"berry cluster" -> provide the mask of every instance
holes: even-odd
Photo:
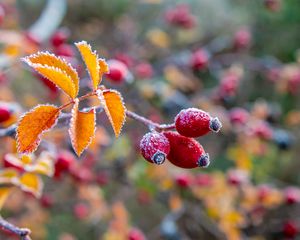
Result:
[[[218,132],[222,126],[222,125],[218,118],[213,118],[207,112],[194,108],[190,108],[180,111],[179,114],[174,119],[176,131],[166,131],[160,132],[152,131],[144,135],[140,143],[140,151],[144,158],[149,162],[160,165],[167,159],[173,164],[178,167],[190,169],[190,168],[203,167],[207,167],[210,162],[208,153],[206,153],[202,145],[194,139],[204,135],[211,131]]]

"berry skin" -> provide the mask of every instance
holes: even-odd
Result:
[[[300,190],[298,188],[294,187],[287,187],[289,188],[285,189],[284,193],[285,201],[286,203],[291,205],[292,204],[299,203],[300,201]]]
[[[237,49],[242,49],[246,48],[250,45],[251,39],[252,38],[251,34],[248,29],[244,28],[241,29],[240,29],[235,33],[234,40],[234,47]]]
[[[286,237],[291,238],[295,238],[299,231],[298,227],[296,223],[297,222],[292,221],[288,221],[284,224],[283,228],[283,232]]]
[[[170,151],[168,155],[167,154],[167,159],[173,164],[179,167],[188,169],[192,168],[201,167],[207,167],[210,163],[209,159],[209,155],[205,152],[201,144],[194,139],[182,136],[175,132],[169,131],[163,133],[169,141],[170,145]]]
[[[127,66],[122,62],[118,60],[113,59],[108,61],[109,69],[109,73],[106,74],[107,78],[113,82],[116,83],[121,83],[125,81],[129,73]]]
[[[58,46],[54,51],[56,55],[67,57],[74,57],[75,55],[75,51],[72,45],[66,44],[62,44]]]
[[[129,231],[128,236],[128,240],[144,240],[146,239],[144,235],[139,229],[133,228]]]
[[[135,73],[138,78],[143,79],[148,79],[152,78],[153,74],[153,69],[151,65],[152,64],[146,63],[148,62],[144,62],[139,64],[135,67]]]
[[[5,10],[3,6],[1,4],[0,7],[0,26],[2,24],[5,18]]]
[[[0,123],[7,121],[11,117],[11,113],[9,109],[8,108],[4,106],[0,106]]]
[[[145,134],[141,140],[140,143],[140,149],[141,153],[146,160],[152,163],[154,163],[158,165],[163,164],[166,158],[166,157],[170,151],[170,145],[168,140],[163,134],[156,132],[150,132],[146,134]]]
[[[51,44],[55,47],[57,47],[65,43],[67,39],[68,39],[70,34],[68,30],[69,29],[63,28],[58,30],[52,35],[52,36],[50,40]]]
[[[182,188],[187,188],[191,186],[192,182],[193,179],[192,179],[190,175],[184,174],[179,174],[181,175],[177,175],[175,178],[175,181],[178,186]]]
[[[81,220],[87,217],[89,213],[89,207],[84,203],[77,203],[74,207],[73,211],[76,218],[79,218],[77,219]]]
[[[69,170],[73,162],[75,162],[75,160],[74,155],[69,152],[65,151],[62,151],[57,157],[57,159],[55,163],[55,177],[60,177],[61,173]]]
[[[218,118],[211,118],[209,114],[206,112],[199,109],[193,108],[189,108],[187,109],[181,110],[177,116],[175,118],[175,123],[176,129],[180,135],[187,137],[193,137],[193,138],[202,136],[206,134],[211,131],[216,132],[218,132],[222,126],[222,125]]]
[[[198,70],[202,70],[206,68],[207,68],[208,63],[209,61],[209,57],[210,57],[208,52],[207,51],[203,49],[199,49],[191,55],[190,61],[189,63],[193,70],[198,71]]]
[[[233,108],[229,113],[229,117],[232,124],[245,125],[249,118],[249,114],[245,109],[241,108]]]

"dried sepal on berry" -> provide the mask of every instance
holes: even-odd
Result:
[[[163,164],[170,150],[170,147],[168,139],[162,134],[157,132],[150,132],[146,134],[145,134],[141,140],[140,143],[140,149],[141,153],[145,159],[149,162],[154,163],[158,165]]]
[[[60,88],[68,95],[72,98],[74,98],[77,96],[79,89],[79,78],[77,73],[75,69],[63,59],[56,56],[47,52],[39,52],[39,53],[28,56],[22,59],[26,63],[31,67]]]
[[[85,41],[81,41],[76,43],[75,44],[79,51],[85,64],[86,64],[87,70],[91,79],[94,90],[96,90],[101,80],[100,75],[100,66],[98,56],[96,52],[97,51],[92,51],[92,49],[90,45]]]
[[[202,167],[206,167],[210,164],[209,156],[204,150],[201,144],[194,139],[182,136],[176,132],[169,131],[163,132],[170,144],[170,151],[166,158],[175,165],[182,168],[191,168]]]
[[[100,103],[101,103],[112,126],[116,137],[118,137],[119,136],[126,119],[126,109],[122,96],[118,91],[109,89],[111,90],[103,90],[105,91],[98,90],[97,93],[99,100],[100,98]]]
[[[69,133],[71,140],[72,145],[77,155],[80,156],[83,151],[89,146],[93,139],[95,135],[95,123],[96,121],[95,110],[94,108],[88,112],[80,112],[78,108],[79,104],[79,100],[75,98],[75,103],[72,110],[72,117],[70,123]]]
[[[55,126],[61,110],[57,107],[52,105],[39,105],[30,111],[26,113],[21,118],[16,129],[17,152],[22,153],[30,153],[36,150],[40,142],[40,137],[42,133],[50,129]]]

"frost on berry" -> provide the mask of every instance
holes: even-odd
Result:
[[[170,146],[170,151],[166,158],[175,165],[182,168],[186,168],[207,167],[210,163],[209,159],[209,155],[205,152],[201,144],[194,139],[182,136],[175,132],[170,131],[162,133],[169,139]]]
[[[199,137],[204,135],[211,131],[216,132],[217,132],[221,129],[222,125],[218,118],[213,118],[206,112],[196,108],[189,108],[187,109],[181,110],[177,116],[175,118],[175,122],[176,130],[182,135],[188,137]]]
[[[150,132],[146,134],[145,134],[141,140],[140,143],[140,149],[141,153],[146,160],[152,163],[158,164],[159,165],[165,162],[166,157],[170,150],[169,142],[167,138],[162,134],[157,132]]]

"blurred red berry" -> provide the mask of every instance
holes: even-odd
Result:
[[[187,108],[189,109],[185,109],[181,110],[175,118],[175,125],[176,129],[182,136],[189,137],[199,137],[204,135],[211,131],[216,132],[217,132],[221,129],[222,125],[218,118],[213,118],[206,112],[196,108]]]
[[[50,208],[52,207],[54,203],[54,199],[52,195],[46,194],[42,196],[40,200],[41,204],[44,208]]]
[[[190,9],[189,5],[185,4],[179,4],[172,9],[167,10],[165,14],[165,18],[168,23],[172,25],[187,29],[193,28],[196,24],[196,17],[192,15]]]
[[[88,208],[87,204],[83,203],[78,203],[74,206],[73,210],[73,214],[74,212],[75,217],[81,220],[86,218],[88,216],[89,212],[89,206]]]
[[[283,228],[283,232],[286,237],[292,238],[296,237],[297,233],[298,235],[299,230],[296,222],[290,220],[285,223],[284,224]]]
[[[192,54],[190,58],[189,63],[192,69],[196,71],[206,69],[208,65],[209,61],[209,57],[210,57],[208,52],[207,51],[203,49],[199,49],[193,53]]]
[[[5,17],[5,10],[3,6],[1,4],[0,7],[0,24],[1,26],[4,21]]]
[[[263,121],[260,121],[260,122],[253,126],[253,131],[254,135],[263,139],[267,140],[271,139],[273,135],[273,131],[269,124]]]
[[[272,190],[271,186],[267,185],[262,185],[258,187],[257,196],[259,201],[263,201],[268,197],[269,197],[272,191]]]
[[[113,82],[116,83],[121,83],[125,81],[128,74],[128,69],[126,65],[122,62],[114,59],[115,60],[110,60],[108,61],[109,69],[109,73],[106,74],[107,78]]]
[[[285,200],[287,204],[292,204],[299,203],[300,201],[300,189],[295,187],[287,187],[289,188],[285,189],[284,194]]]
[[[144,63],[139,63],[135,68],[135,72],[136,76],[140,79],[148,79],[152,78],[153,74],[153,69],[151,65],[152,64],[150,64],[146,62],[142,62]]]
[[[68,171],[73,163],[75,162],[75,158],[73,154],[67,151],[63,151],[58,154],[55,164],[55,176],[58,177],[60,176],[62,172]]]
[[[129,231],[128,236],[128,240],[144,240],[146,239],[144,234],[138,229],[137,228],[133,228]]]
[[[3,157],[3,167],[6,168],[13,168],[19,171],[20,172],[24,172],[24,168],[19,164],[14,161],[15,157],[10,154],[5,154]]]
[[[238,75],[233,73],[228,73],[223,76],[220,82],[219,89],[219,93],[220,97],[231,97],[236,95],[239,85],[240,79]]]
[[[0,104],[0,123],[2,123],[10,119],[11,115],[11,111],[9,110],[7,106],[1,106]]]
[[[37,35],[36,37],[33,33],[29,32],[25,32],[24,35],[25,39],[30,43],[34,45],[39,46],[41,43],[41,41]]]
[[[175,132],[170,131],[162,133],[169,139],[170,146],[170,151],[168,155],[167,154],[167,159],[173,164],[179,167],[185,168],[208,167],[209,163],[209,156],[204,150],[200,143],[195,140],[195,139],[182,136]]]
[[[179,174],[181,175],[177,175],[175,178],[175,181],[177,185],[178,186],[182,188],[187,188],[191,186],[192,182],[193,179],[192,179],[190,175],[184,174]]]
[[[132,57],[125,53],[119,53],[117,54],[116,54],[114,58],[119,61],[125,64],[128,68],[132,66],[134,63],[134,59]]]
[[[279,11],[281,8],[281,0],[264,0],[264,4],[267,10],[268,9],[270,11],[275,12]]]
[[[251,42],[252,37],[250,31],[246,28],[242,28],[237,31],[234,36],[234,47],[237,49],[243,49],[249,47],[249,46]]]
[[[60,28],[62,29],[58,29],[52,36],[50,40],[51,44],[55,47],[57,47],[65,43],[69,37],[70,36],[70,32],[69,30],[65,28]]]
[[[70,57],[74,57],[75,55],[75,51],[73,46],[68,44],[62,44],[60,45],[54,49],[54,53],[59,56]]]
[[[91,169],[88,168],[83,166],[73,166],[75,167],[71,167],[70,172],[71,175],[76,181],[84,183],[91,182],[93,180],[94,176]]]
[[[108,173],[103,171],[104,172],[99,172],[96,176],[96,182],[101,186],[106,186],[104,185],[108,184],[109,180],[109,175]]]
[[[245,125],[249,118],[249,113],[245,109],[236,107],[230,110],[229,115],[230,120],[232,124],[236,124]]]
[[[246,172],[241,170],[230,170],[229,172],[228,170],[227,177],[228,183],[231,185],[237,186],[242,184],[248,182],[248,176]]]
[[[148,162],[153,163],[160,165],[160,164],[164,163],[165,160],[170,150],[170,147],[168,139],[162,134],[157,132],[150,132],[146,134],[145,134],[141,140],[140,143],[140,150],[142,155]]]
[[[213,178],[212,176],[208,174],[201,173],[199,174],[198,174],[194,177],[194,181],[193,181],[195,185],[202,186],[202,187],[206,186],[210,186],[213,182]]]

